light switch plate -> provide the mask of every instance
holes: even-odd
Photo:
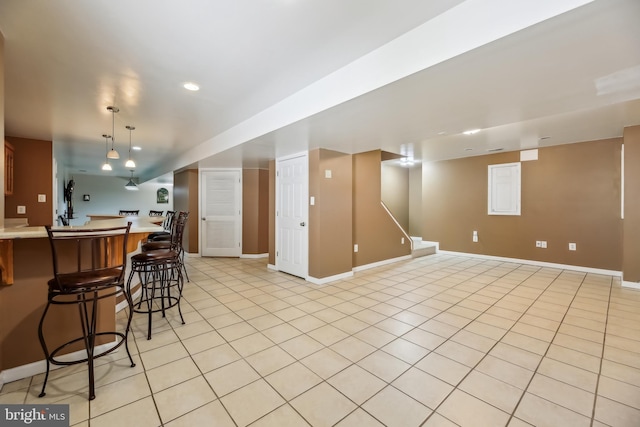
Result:
[[[46,202],[46,194],[38,194],[38,202]]]
[[[17,206],[17,214],[26,214],[26,206]]]
[[[332,178],[332,171],[330,170],[325,170],[325,178]]]

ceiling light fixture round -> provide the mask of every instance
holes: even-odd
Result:
[[[183,87],[188,90],[191,91],[197,91],[201,88],[198,85],[192,82],[186,82],[188,83],[184,83]]]
[[[477,133],[481,131],[481,129],[471,129],[473,130],[468,130],[463,132],[464,135],[472,135]]]

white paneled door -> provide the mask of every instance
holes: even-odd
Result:
[[[241,230],[242,220],[241,203],[242,197],[241,188],[241,169],[233,170],[202,170],[201,175],[201,256],[239,257],[241,253]]]
[[[299,277],[306,278],[308,274],[308,161],[308,154],[303,154],[283,159],[277,161],[276,190],[276,266],[279,270]]]

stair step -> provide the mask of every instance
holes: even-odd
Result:
[[[415,258],[435,254],[437,250],[437,247],[435,243],[420,241],[422,240],[413,239],[413,244],[412,257]]]

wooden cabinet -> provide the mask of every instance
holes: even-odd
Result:
[[[9,143],[5,141],[4,143],[5,163],[5,184],[4,195],[13,195],[14,185],[14,150],[13,146]]]

